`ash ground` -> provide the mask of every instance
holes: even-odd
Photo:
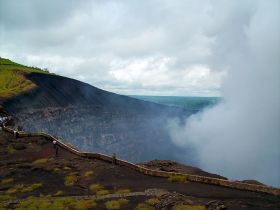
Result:
[[[97,183],[102,186],[107,190],[109,195],[99,197],[97,201],[97,206],[93,209],[106,209],[105,203],[117,195],[125,198],[130,201],[120,209],[135,209],[139,203],[143,203],[150,198],[156,198],[159,202],[154,205],[150,205],[151,209],[172,209],[173,206],[179,203],[187,203],[193,205],[199,205],[206,206],[207,203],[212,203],[207,209],[215,209],[219,205],[223,205],[229,209],[280,209],[280,196],[275,196],[266,194],[243,191],[211,185],[192,182],[182,183],[173,183],[164,178],[151,177],[121,166],[99,160],[82,158],[68,152],[68,151],[59,148],[58,158],[54,156],[54,149],[52,143],[43,138],[14,138],[14,136],[1,130],[0,135],[0,151],[1,155],[0,164],[0,176],[1,180],[14,179],[9,183],[0,183],[0,196],[6,195],[8,190],[19,184],[23,184],[27,186],[33,183],[41,183],[42,187],[30,192],[17,192],[12,195],[14,201],[0,201],[7,205],[9,209],[13,209],[16,205],[16,203],[30,196],[46,196],[49,198],[58,197],[81,196],[95,198],[96,192],[89,190],[90,185]],[[72,186],[65,186],[65,178],[70,174],[76,174],[77,180]],[[120,195],[117,191],[121,189],[129,189],[130,193]],[[92,171],[93,175],[87,178],[83,175],[88,171]],[[36,160],[47,159],[44,163],[36,163]],[[57,191],[62,191],[64,195],[56,195]]]

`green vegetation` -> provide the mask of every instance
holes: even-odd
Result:
[[[188,205],[182,204],[178,204],[174,206],[173,206],[172,210],[206,210],[205,206],[198,206]]]
[[[154,205],[160,202],[159,201],[157,198],[149,198],[151,199],[147,199],[145,202],[150,205]]]
[[[21,65],[16,63],[8,59],[2,58],[0,56],[0,65],[10,65],[19,66],[23,66]]]
[[[7,98],[18,94],[21,92],[27,91],[32,89],[33,88],[37,86],[31,82],[32,81],[26,79],[23,73],[18,71],[2,70],[0,72],[0,96],[4,98]]]
[[[14,154],[16,151],[10,144],[7,149],[8,149],[8,153],[10,154]],[[0,81],[1,79],[1,74],[0,76]],[[1,80],[0,83],[1,85]],[[1,96],[1,91],[0,94]]]
[[[1,179],[1,184],[8,184],[13,182],[15,180],[12,178],[7,178],[2,180]]]
[[[0,58],[0,97],[3,98],[8,98],[18,94],[22,92],[27,91],[32,89],[37,86],[36,85],[26,78],[25,75],[31,72],[47,73],[49,72],[38,68],[24,66],[11,61],[8,59]]]
[[[128,204],[129,202],[129,200],[127,199],[122,198],[118,199],[118,202],[122,205]]]
[[[61,171],[60,168],[57,167],[52,170],[56,173],[57,173]]]
[[[109,191],[104,189],[102,190],[100,190],[96,192],[96,196],[99,197],[101,197],[109,194]]]
[[[20,192],[22,193],[31,192],[37,189],[42,187],[43,186],[42,183],[34,183],[30,185],[26,184],[19,184],[13,187],[8,189],[5,193],[9,195],[12,194],[18,193]]]
[[[90,190],[96,192],[104,189],[105,188],[101,185],[97,183],[95,184],[91,184],[89,188]]]
[[[77,175],[74,173],[72,173],[68,175],[64,178],[64,182],[65,186],[72,186],[76,183],[78,179],[77,180]]]
[[[64,166],[64,170],[68,170],[67,171],[71,170],[71,168],[67,166]]]
[[[42,183],[36,183],[32,184],[28,186],[23,187],[21,190],[21,192],[30,192],[42,187],[43,186]]]
[[[16,185],[16,187],[8,189],[5,193],[11,195],[9,194],[14,194],[18,192],[18,188]]]
[[[64,194],[64,192],[60,190],[61,191],[57,191],[54,195],[55,196],[60,196]]]
[[[12,197],[9,195],[0,195],[0,201],[6,201],[14,199],[12,198],[14,197]]]
[[[43,164],[49,161],[49,159],[47,158],[41,158],[43,159],[38,159],[33,162],[33,164]]]
[[[6,210],[7,208],[5,207],[9,205],[8,204],[4,204],[0,203],[0,210]]]
[[[154,210],[155,208],[145,203],[141,203],[137,205],[135,209],[136,210]]]
[[[74,198],[56,198],[52,200],[47,199],[49,198],[41,197],[30,197],[16,205],[16,210],[27,210],[25,209],[36,210],[63,210],[61,209],[67,210],[71,209],[76,210],[88,210],[94,208],[96,205],[95,201],[92,200],[82,199],[79,200]]]
[[[105,204],[106,208],[109,210],[116,210],[120,209],[121,205],[120,204],[117,200],[110,200],[112,201],[107,201]]]
[[[73,201],[72,199],[71,204],[71,205],[74,209],[79,210],[87,210],[92,208],[95,207],[96,203],[94,201],[90,200],[75,200]]]
[[[116,191],[115,194],[124,194],[129,193],[132,191],[129,189],[120,189]]]
[[[88,178],[92,177],[94,173],[92,172],[94,171],[86,171],[84,174],[85,177]]]
[[[116,210],[121,209],[122,206],[128,204],[129,202],[129,200],[122,198],[117,200],[112,200],[105,202],[105,205],[108,210]]]
[[[109,194],[109,191],[105,189],[104,188],[103,186],[97,183],[93,184],[92,183],[89,187],[90,190],[94,192],[95,192],[97,197],[105,196],[105,195]]]
[[[179,175],[173,175],[175,176],[170,176],[168,179],[168,181],[174,182],[185,183],[187,182],[186,177],[187,176]]]

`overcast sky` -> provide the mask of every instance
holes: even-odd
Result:
[[[196,95],[200,96],[219,95],[222,81],[226,74],[226,68],[213,65],[217,58],[216,39],[217,33],[227,29],[226,22],[230,22],[232,17],[240,26],[240,31],[246,26],[247,14],[232,14],[231,9],[235,7],[235,1],[226,3],[222,1],[201,1],[195,0],[191,1],[183,0],[179,1],[147,0],[84,1],[56,0],[41,1],[33,0],[0,0],[0,56],[9,58],[23,64],[47,68],[52,72],[83,81],[104,89],[124,94],[169,95]],[[252,11],[254,4],[250,10],[243,13]],[[219,59],[223,59],[220,53]]]

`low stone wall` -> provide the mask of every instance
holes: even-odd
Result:
[[[280,189],[267,186],[257,185],[254,184],[240,183],[227,180],[202,176],[186,174],[171,172],[159,171],[146,168],[142,166],[137,165],[127,161],[116,159],[116,164],[122,166],[126,167],[144,174],[157,177],[165,177],[165,178],[176,175],[185,176],[188,181],[198,182],[227,187],[236,189],[241,190],[245,190],[249,191],[266,193],[276,195],[280,195]],[[112,157],[99,153],[80,152],[80,151],[76,149],[69,146],[53,136],[43,132],[28,133],[21,131],[16,131],[11,128],[7,127],[4,124],[3,129],[5,131],[14,134],[19,138],[24,137],[43,137],[47,139],[51,142],[55,140],[59,146],[72,153],[85,158],[99,159],[105,161],[110,162],[114,161]]]

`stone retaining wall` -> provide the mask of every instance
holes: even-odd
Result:
[[[144,174],[157,177],[168,177],[178,175],[185,176],[188,181],[190,181],[210,184],[227,187],[241,190],[245,190],[249,191],[266,193],[276,195],[280,195],[280,189],[267,186],[235,182],[221,179],[202,176],[179,173],[160,171],[146,168],[142,166],[137,165],[127,161],[116,159],[116,164],[122,166],[126,167]],[[16,131],[11,128],[4,126],[3,127],[4,131],[14,134],[18,137],[43,137],[47,139],[51,142],[55,140],[59,146],[72,153],[77,155],[81,157],[88,158],[98,159],[109,162],[113,161],[112,157],[99,153],[80,152],[80,151],[76,149],[69,146],[53,136],[43,132],[28,133],[21,131]]]

